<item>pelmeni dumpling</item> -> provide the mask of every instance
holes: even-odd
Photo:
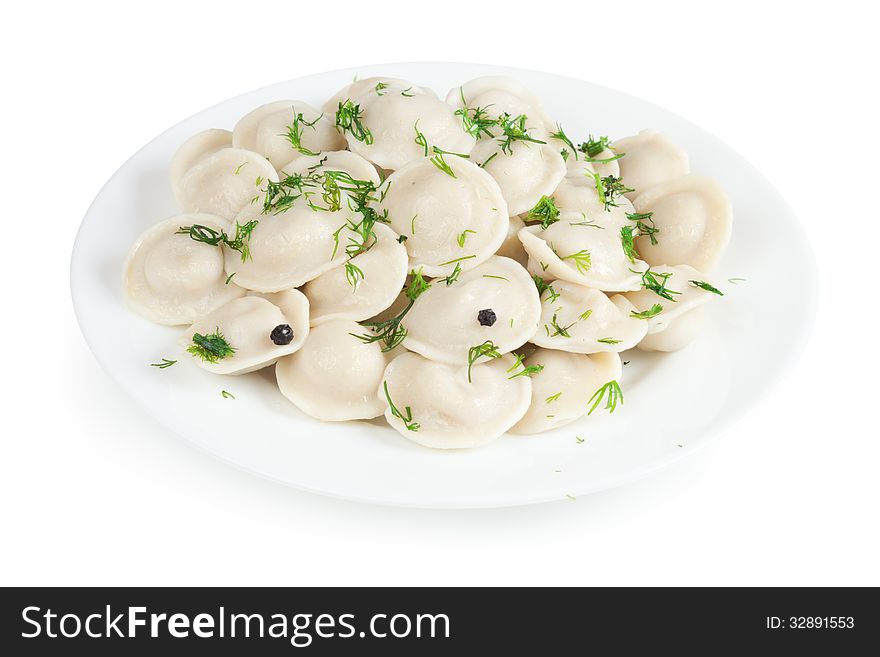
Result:
[[[659,333],[669,327],[673,322],[687,314],[692,310],[716,298],[717,294],[695,284],[699,283],[715,287],[702,273],[687,265],[671,266],[662,265],[652,268],[646,277],[658,284],[656,286],[665,291],[665,296],[661,296],[657,291],[645,288],[624,295],[633,304],[638,312],[647,312],[659,304],[663,310],[652,314],[646,321],[649,334]]]
[[[442,171],[428,158],[421,158],[396,171],[388,178],[379,192],[378,211],[387,211],[390,224],[396,233],[406,236],[405,246],[409,255],[411,268],[421,268],[425,276],[444,276],[450,274],[458,263],[463,271],[472,268],[489,258],[500,246],[506,237],[509,225],[508,209],[497,183],[491,176],[468,160],[449,155],[444,159],[454,176]]]
[[[433,360],[453,364],[468,363],[469,349],[490,340],[500,353],[506,353],[524,344],[536,331],[541,310],[541,305],[534,282],[523,267],[509,258],[494,256],[483,264],[460,275],[450,286],[442,279],[436,279],[428,290],[419,296],[403,322],[409,333],[404,343],[407,348]]]
[[[294,353],[302,346],[309,333],[308,318],[308,302],[302,294],[295,290],[286,291],[285,308],[296,311],[290,315],[270,301],[259,296],[248,296],[233,300],[194,323],[181,338],[181,344],[192,354],[195,361],[202,368],[217,374],[242,374],[260,369],[272,364],[281,357]],[[218,339],[229,348],[222,356],[210,357],[218,352],[216,346]],[[300,297],[299,304],[291,299],[296,296]]]
[[[636,308],[625,296],[617,294],[610,297],[598,290],[566,281],[556,281],[542,293],[540,326],[530,341],[535,344],[546,348],[585,354],[593,354],[603,352],[620,352],[635,346],[644,338],[649,327],[648,321],[633,317]]]
[[[608,221],[602,213],[610,213],[616,217],[625,219],[625,213],[634,211],[630,201],[624,197],[617,197],[614,201],[617,205],[610,206],[606,211],[604,203],[599,199],[596,177],[597,173],[592,165],[582,160],[576,162],[570,158],[566,163],[566,174],[552,194],[556,207],[563,212],[567,211],[586,214],[588,219],[599,220],[604,223]]]
[[[240,119],[233,129],[233,145],[237,148],[247,149],[262,154],[276,167],[285,165],[300,156],[306,156],[323,151],[332,151],[344,148],[345,141],[336,129],[333,117],[318,111],[302,101],[294,100],[285,100],[265,104],[255,109]]]
[[[507,234],[504,241],[496,252],[496,255],[507,257],[517,261],[517,262],[526,268],[528,261],[528,257],[519,238],[518,233],[526,225],[519,216],[515,215],[510,217],[510,221]]]
[[[652,186],[661,182],[674,179],[689,173],[688,155],[661,133],[646,128],[634,136],[619,139],[613,144],[614,154],[624,154],[618,161],[620,173],[626,185],[636,191],[627,193],[628,198],[633,198],[638,194]]]
[[[229,148],[232,144],[232,134],[229,130],[217,129],[209,129],[193,135],[181,145],[173,157],[170,166],[170,179],[173,193],[179,205],[183,205],[182,186],[183,177],[199,160],[223,148]]]
[[[638,350],[668,352],[676,351],[691,343],[701,331],[705,322],[705,314],[703,305],[692,309],[670,322],[666,328],[659,332],[648,334],[637,346]]]
[[[233,283],[226,284],[223,251],[218,247],[194,240],[187,234],[178,234],[182,227],[200,224],[218,232],[230,232],[231,225],[222,218],[206,214],[183,214],[165,220],[151,227],[140,236],[130,251],[124,267],[124,288],[130,306],[140,314],[153,322],[169,325],[189,324],[233,299],[244,295],[245,291]]]
[[[383,169],[396,170],[414,160],[424,157],[426,148],[430,156],[434,147],[450,153],[468,155],[474,146],[475,139],[465,131],[460,120],[449,105],[431,95],[423,93],[405,95],[393,89],[381,94],[371,90],[354,98],[352,102],[358,105],[360,113],[359,120],[369,133],[369,138],[360,139],[348,129],[345,134],[350,149]],[[419,133],[423,140],[422,144],[415,142]]]
[[[471,151],[471,160],[478,164],[496,180],[507,203],[511,215],[521,214],[531,209],[540,201],[541,197],[551,195],[565,176],[566,170],[565,162],[554,144],[513,141],[508,149],[504,148],[502,139],[481,139]]]
[[[345,86],[324,103],[322,109],[327,115],[335,118],[340,103],[357,98],[369,92],[379,95],[383,95],[387,93],[393,93],[410,95],[421,94],[436,97],[435,93],[430,88],[414,86],[411,82],[397,78],[376,76],[358,80],[356,80]]]
[[[654,237],[657,244],[653,244],[648,236],[640,236],[636,241],[637,250],[643,259],[652,265],[667,264],[671,263],[689,265],[701,271],[709,271],[714,266],[729,242],[732,226],[732,210],[730,201],[723,189],[713,180],[703,176],[688,175],[659,183],[639,193],[632,202],[638,213],[652,212],[651,220],[659,232]]]
[[[384,400],[376,397],[376,391],[381,385],[386,367],[394,357],[394,352],[383,352],[379,342],[366,343],[353,336],[364,332],[363,328],[353,321],[336,319],[326,322],[313,328],[301,349],[292,355],[281,359],[276,366],[276,377],[280,390],[291,402],[308,415],[324,421],[338,421],[373,418],[382,415],[386,407]]]
[[[260,195],[260,187],[267,181],[277,182],[278,178],[276,171],[262,155],[252,151],[236,148],[222,148],[198,160],[183,176],[180,182],[179,200],[185,211],[211,213],[231,220],[247,205]]]
[[[345,208],[335,211],[316,211],[303,202],[297,202],[284,212],[262,214],[262,205],[248,205],[235,220],[242,225],[253,220],[258,222],[250,235],[249,244],[251,258],[243,262],[239,252],[226,249],[225,270],[239,286],[262,292],[275,292],[294,287],[298,287],[343,263],[346,256],[344,238],[338,230],[344,232],[354,213]]]
[[[405,437],[424,446],[441,449],[478,447],[493,441],[513,426],[528,411],[531,395],[531,382],[528,376],[510,377],[517,361],[510,355],[481,362],[471,368],[469,381],[467,365],[453,365],[436,362],[413,353],[402,353],[389,364],[384,373],[383,383],[378,390],[378,398],[387,404],[385,416],[390,425]]]
[[[624,251],[621,233],[622,221],[611,213],[605,213],[606,221],[602,223],[571,213],[563,213],[557,222],[542,230],[541,226],[528,226],[520,231],[519,236],[527,253],[541,268],[548,278],[565,280],[609,292],[617,291],[638,290],[641,285],[641,273],[648,265],[635,257],[631,262]]]
[[[408,256],[405,248],[398,240],[398,236],[388,226],[378,223],[374,226],[375,242],[367,251],[311,280],[303,289],[311,304],[311,324],[316,325],[330,320],[341,319],[360,321],[375,316],[394,302],[405,282],[408,271]]]
[[[301,156],[290,162],[279,170],[281,175],[287,175],[300,174],[304,175],[311,174],[319,175],[327,171],[335,171],[347,173],[355,180],[371,182],[377,189],[382,182],[375,167],[362,157],[349,151],[333,151],[320,153],[314,156]]]
[[[464,107],[483,109],[490,118],[497,118],[506,112],[511,118],[526,115],[528,119],[527,126],[534,129],[539,129],[546,133],[553,130],[554,122],[546,114],[537,96],[513,78],[505,76],[486,76],[471,80],[458,87],[451,89],[445,101],[457,109]]]
[[[532,386],[531,403],[527,412],[519,422],[510,429],[511,434],[535,434],[564,426],[588,413],[592,396],[608,382],[621,380],[622,364],[619,355],[615,353],[600,353],[589,355],[539,348],[524,360],[526,366],[542,365],[544,369],[531,375]]]

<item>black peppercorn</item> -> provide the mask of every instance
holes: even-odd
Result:
[[[280,324],[271,331],[270,337],[273,343],[280,346],[287,345],[293,340],[294,336],[292,328],[287,324]]]
[[[478,312],[477,319],[481,326],[493,326],[497,319],[495,312],[491,309],[483,309]]]

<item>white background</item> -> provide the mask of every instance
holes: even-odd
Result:
[[[635,585],[640,584],[880,585],[877,393],[878,269],[876,263],[878,152],[876,11],[865,2],[808,3],[598,3],[436,2],[421,8],[414,2],[214,2],[91,3],[14,3],[0,25],[3,83],[3,225],[0,264],[5,291],[0,329],[3,452],[0,456],[0,584],[218,585],[455,584]],[[651,100],[699,124],[751,159],[788,199],[812,239],[822,282],[819,314],[811,343],[798,367],[746,421],[694,457],[637,484],[572,501],[506,510],[447,512],[373,507],[312,496],[252,477],[206,456],[164,431],[113,386],[89,353],[74,321],[68,286],[69,256],[79,221],[102,184],[131,153],[173,123],[225,98],[284,79],[358,64],[434,59],[508,64],[583,78]]]

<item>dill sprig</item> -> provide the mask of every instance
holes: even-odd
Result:
[[[544,368],[543,364],[530,365],[526,366],[524,363],[525,358],[524,354],[512,353],[516,360],[512,367],[507,369],[507,373],[514,372],[507,378],[510,380],[522,376],[530,377],[534,374],[540,373]],[[521,366],[523,369],[516,371]]]
[[[682,292],[671,290],[666,287],[668,280],[672,275],[672,273],[655,273],[649,267],[642,275],[642,286],[646,289],[653,291],[659,296],[673,302],[678,301],[671,295],[680,295]]]
[[[495,344],[490,339],[483,343],[470,348],[468,354],[468,361],[467,378],[469,383],[472,383],[471,372],[472,368],[476,361],[483,357],[490,358],[500,358],[502,355]]]
[[[630,316],[634,318],[641,319],[649,319],[655,317],[660,314],[663,310],[663,306],[660,304],[654,304],[651,308],[644,311],[639,312],[635,311],[631,311]]]
[[[457,262],[451,274],[445,278],[445,282],[446,286],[450,286],[457,280],[460,275],[462,271],[461,264]]]
[[[636,213],[626,213],[627,220],[635,221],[640,235],[648,236],[652,245],[657,245],[658,241],[655,235],[661,231],[656,227],[652,218],[654,212],[648,212],[640,213]],[[650,222],[649,226],[646,222]]]
[[[363,322],[361,325],[370,329],[371,334],[349,334],[368,344],[381,341],[383,344],[382,351],[387,352],[400,345],[408,335],[408,331],[402,323],[403,319],[413,306],[416,299],[431,287],[431,283],[426,282],[420,269],[411,271],[411,280],[404,292],[409,301],[402,311],[390,319],[376,322]]]
[[[635,190],[625,186],[621,178],[611,175],[600,177],[599,173],[594,173],[593,176],[597,192],[600,202],[602,202],[606,211],[610,211],[611,207],[617,207],[619,197]]]
[[[564,256],[560,256],[560,260],[573,260],[577,269],[581,274],[585,274],[590,270],[592,265],[590,251],[584,249],[577,252]]]
[[[350,260],[344,264],[345,278],[352,287],[356,292],[359,282],[365,278],[364,272],[352,262]]]
[[[546,142],[535,138],[530,135],[526,126],[527,116],[522,114],[512,118],[509,113],[503,113],[498,117],[497,122],[502,132],[502,136],[498,138],[501,145],[501,151],[512,156],[512,144],[517,141],[527,142],[541,144],[546,144]]]
[[[560,337],[570,338],[569,329],[577,323],[575,322],[563,327],[558,322],[556,313],[553,314],[550,324],[554,331],[551,335],[545,324],[549,337],[562,336]]]
[[[601,136],[595,139],[591,133],[587,141],[582,143],[578,146],[578,150],[585,154],[589,158],[594,158],[605,150],[610,147],[611,141],[608,136]]]
[[[597,339],[597,342],[605,344],[613,345],[618,344],[623,341],[609,337],[605,337],[607,338],[603,338]]]
[[[696,287],[715,294],[720,296],[724,296],[723,292],[718,289],[707,282],[703,281],[690,280],[689,283]]]
[[[335,121],[336,127],[344,133],[347,132],[351,134],[353,138],[367,145],[373,144],[373,136],[371,132],[362,122],[363,113],[359,105],[352,102],[351,99],[347,99],[343,102],[339,102],[336,114]]]
[[[622,247],[625,255],[631,263],[635,263],[636,258],[640,257],[634,245],[635,231],[637,230],[636,226],[623,226],[620,230],[620,235]]]
[[[430,160],[436,167],[448,175],[454,178],[458,178],[444,158],[444,152],[440,152],[435,148],[435,155]]]
[[[624,397],[618,382],[616,380],[612,380],[603,385],[599,390],[597,390],[587,403],[592,405],[588,411],[588,415],[592,414],[603,400],[607,399],[604,408],[612,414],[620,402],[621,406],[624,402]]]
[[[249,247],[249,242],[251,234],[259,222],[255,220],[250,220],[243,225],[236,222],[236,228],[235,237],[230,239],[226,232],[222,230],[218,231],[210,227],[199,224],[181,227],[175,232],[179,234],[188,234],[192,240],[215,246],[224,244],[229,248],[240,253],[242,262],[252,259]]]
[[[468,234],[477,234],[477,231],[467,229],[460,233],[457,237],[457,243],[460,248],[464,247]]]
[[[218,326],[213,333],[205,335],[196,332],[191,339],[193,344],[187,347],[187,352],[203,361],[215,364],[220,360],[233,355],[235,350],[227,341],[220,331]]]
[[[160,369],[165,369],[172,366],[178,362],[177,360],[170,360],[166,358],[162,358],[160,362],[155,363],[151,363],[150,366],[159,368]]]
[[[488,114],[485,107],[478,107],[472,108],[464,106],[455,111],[455,115],[461,117],[463,129],[469,134],[477,140],[481,139],[484,135],[489,138],[493,138],[495,136],[490,128],[498,125],[497,119],[491,118]]]
[[[538,291],[540,297],[543,295],[544,291],[549,291],[548,302],[553,303],[561,295],[553,288],[552,284],[546,283],[544,279],[536,274],[532,274],[532,278]]]
[[[560,211],[555,205],[554,198],[544,195],[540,199],[533,208],[528,211],[526,216],[527,220],[534,221],[540,221],[542,229],[546,229],[551,225],[559,220]]]
[[[557,123],[557,131],[550,134],[550,138],[556,139],[563,142],[568,148],[562,151],[563,158],[567,159],[569,151],[573,154],[576,160],[578,159],[578,150],[562,128],[561,124]]]
[[[424,151],[424,156],[427,157],[429,153],[429,144],[424,134],[418,129],[418,125],[419,121],[417,119],[414,125],[415,136],[416,135],[414,140],[416,144],[422,147]]]
[[[413,421],[413,417],[411,407],[406,406],[403,413],[398,409],[392,400],[388,388],[387,381],[383,381],[383,387],[385,396],[393,417],[394,416],[401,420],[404,424],[407,430],[417,432],[420,427],[419,423]]]
[[[286,134],[280,135],[287,138],[293,149],[304,155],[313,156],[318,154],[302,145],[302,136],[304,131],[304,127],[309,127],[313,129],[316,123],[323,117],[323,113],[310,122],[305,120],[302,113],[296,113],[292,124],[288,126]]]
[[[385,94],[381,93],[390,86],[388,83],[382,82],[378,82],[375,87],[375,91],[378,96],[381,96]]]

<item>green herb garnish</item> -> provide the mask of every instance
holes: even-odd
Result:
[[[463,248],[468,234],[478,234],[473,230],[467,229],[457,236],[457,243],[460,248]]]
[[[649,319],[655,317],[660,314],[663,310],[663,306],[660,304],[654,304],[650,309],[643,311],[639,312],[635,311],[631,311],[630,316],[634,318],[643,319]]]
[[[371,131],[362,124],[362,111],[359,105],[353,103],[349,98],[343,102],[339,102],[336,114],[336,125],[339,130],[350,133],[354,139],[368,145],[373,144],[373,137]]]
[[[393,417],[396,417],[403,422],[407,430],[417,432],[421,426],[418,423],[413,421],[413,417],[411,407],[407,406],[405,408],[405,412],[403,413],[396,407],[391,398],[388,389],[387,381],[383,381],[383,387],[385,396]]]
[[[195,333],[192,338],[192,345],[187,347],[187,352],[203,361],[215,364],[221,360],[234,354],[235,350],[228,342],[217,327],[213,333],[206,335]]]
[[[502,132],[502,136],[498,138],[501,145],[501,151],[512,156],[512,144],[517,141],[527,142],[541,144],[546,144],[546,142],[532,137],[528,132],[526,126],[527,116],[522,114],[512,118],[508,113],[504,113],[499,116],[497,122]]]
[[[613,413],[619,403],[622,405],[624,401],[624,397],[620,387],[617,381],[613,380],[605,384],[598,390],[594,394],[587,403],[592,405],[588,412],[588,415],[595,411],[603,399],[607,397],[604,408],[610,412],[608,413]]]
[[[437,152],[430,160],[436,167],[451,177],[456,178],[457,176],[449,165],[445,160],[443,152]]]
[[[492,358],[499,358],[502,356],[497,347],[490,339],[483,343],[470,348],[468,354],[468,363],[467,378],[469,383],[472,382],[471,374],[471,370],[476,361],[483,357]]]
[[[221,395],[223,398],[230,399],[235,399],[235,396],[231,393],[225,390],[221,390]]]
[[[527,212],[526,219],[533,221],[540,221],[542,229],[546,229],[551,225],[559,220],[560,210],[555,206],[555,202],[552,197],[542,196],[535,206]]]
[[[293,149],[304,155],[313,156],[319,154],[307,148],[302,145],[302,137],[304,130],[304,126],[314,129],[315,124],[323,117],[323,113],[316,118],[311,123],[305,120],[302,113],[297,112],[291,125],[287,127],[287,132],[283,136],[287,138]]]
[[[515,372],[510,377],[509,375],[508,380],[522,376],[530,377],[534,374],[540,373],[545,368],[541,364],[525,366],[524,361],[526,357],[522,354],[514,353],[512,354],[516,359],[514,365],[507,370],[507,373]],[[520,367],[520,365],[524,369],[514,372]]]
[[[560,256],[560,260],[573,260],[578,271],[582,274],[586,274],[591,268],[591,256],[589,251],[585,249],[565,256]]]
[[[659,296],[673,302],[678,301],[671,295],[678,295],[682,293],[666,288],[667,280],[673,275],[670,273],[655,273],[649,268],[642,274],[642,286],[646,289],[653,291]]]
[[[689,283],[696,287],[720,296],[724,296],[723,292],[722,292],[715,287],[708,283],[704,281],[689,280]]]
[[[622,247],[625,255],[631,263],[635,263],[636,258],[640,257],[635,247],[634,243],[635,231],[638,229],[634,226],[623,226],[620,230],[620,235]]]
[[[177,360],[170,360],[166,358],[162,358],[160,362],[155,363],[151,363],[150,366],[159,368],[160,369],[164,369],[172,366],[177,363]]]
[[[657,245],[658,241],[655,235],[661,231],[655,225],[652,218],[653,212],[647,212],[643,213],[626,213],[627,220],[635,221],[640,235],[648,236],[652,245]],[[649,226],[647,222],[651,222]]]
[[[175,233],[180,234],[188,234],[192,240],[215,246],[224,244],[229,248],[240,253],[242,262],[252,259],[249,247],[249,242],[251,234],[259,222],[254,219],[242,225],[236,222],[236,230],[235,237],[230,239],[224,230],[218,231],[210,227],[199,224],[180,227]]]

